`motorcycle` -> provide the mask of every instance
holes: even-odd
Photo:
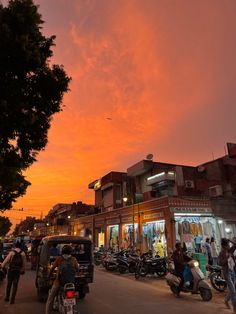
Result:
[[[63,286],[65,287],[60,287],[60,289],[57,296],[54,298],[53,309],[54,310],[59,312],[59,314],[78,314],[78,301],[77,303],[78,297],[78,293],[76,293],[74,284],[72,283],[68,283]]]
[[[155,258],[152,257],[150,252],[145,252],[147,253],[143,253],[137,263],[135,271],[135,277],[137,280],[140,276],[143,277],[147,276],[147,274],[155,274],[155,273],[160,277],[162,277],[166,275],[167,269],[167,263],[166,258],[155,257]]]
[[[103,260],[104,252],[100,251],[94,251],[94,262],[96,266],[97,266],[101,265]]]
[[[180,292],[196,294],[200,294],[203,301],[210,301],[212,298],[212,294],[211,287],[207,281],[206,280],[203,273],[202,272],[199,267],[199,263],[194,260],[189,261],[187,264],[191,272],[193,278],[191,282],[190,280],[188,287],[184,284],[182,284],[182,280],[180,276],[173,271],[174,272],[169,272],[166,277],[167,283],[170,287],[171,291],[177,296],[179,296]]]
[[[138,259],[138,255],[134,253],[131,254],[128,250],[121,252],[119,256],[117,258],[118,267],[118,271],[122,274],[128,271],[130,273],[134,273],[136,268],[136,266]]]
[[[209,277],[211,284],[215,290],[220,291],[218,292],[223,292],[226,290],[227,286],[227,284],[226,282],[222,277],[221,271],[222,272],[221,266],[213,266],[209,265],[208,264],[207,269],[209,273]]]

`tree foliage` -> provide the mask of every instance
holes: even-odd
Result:
[[[68,89],[70,79],[65,72],[62,66],[50,64],[50,59],[53,55],[52,48],[56,36],[46,37],[41,32],[43,22],[37,6],[30,0],[10,0],[7,6],[0,5],[0,41],[1,45],[0,54],[0,211],[12,208],[12,203],[20,196],[25,195],[27,187],[31,184],[26,179],[23,172],[34,163],[39,152],[45,148],[48,140],[48,131],[50,127],[53,115],[61,111],[63,95]]]
[[[9,219],[8,217],[0,216],[0,236],[4,236],[9,232],[12,225],[12,224]]]
[[[28,233],[28,231],[33,231],[34,227],[34,224],[39,223],[43,223],[43,221],[42,219],[38,219],[34,217],[28,217],[22,221],[18,224],[17,224],[13,233],[16,236],[23,233]]]

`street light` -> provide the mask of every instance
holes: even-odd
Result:
[[[66,217],[69,219],[72,217],[69,215]]]

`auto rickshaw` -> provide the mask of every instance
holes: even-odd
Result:
[[[90,239],[83,237],[67,235],[56,235],[52,236],[48,236],[43,238],[38,248],[39,257],[37,266],[36,271],[36,278],[35,283],[38,297],[39,301],[46,301],[49,289],[51,288],[52,282],[48,282],[48,276],[50,268],[53,263],[58,255],[59,256],[63,246],[67,244],[71,245],[73,249],[72,255],[76,258],[80,266],[80,270],[75,279],[75,288],[79,295],[79,298],[83,299],[89,291],[89,283],[93,282],[94,269],[93,260],[93,251],[92,242]]]

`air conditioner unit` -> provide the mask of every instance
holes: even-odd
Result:
[[[185,188],[189,188],[190,189],[194,188],[194,181],[192,180],[185,180]]]
[[[215,185],[217,186],[213,186],[209,188],[209,193],[210,197],[215,197],[222,196],[223,194],[223,190],[221,185]]]

